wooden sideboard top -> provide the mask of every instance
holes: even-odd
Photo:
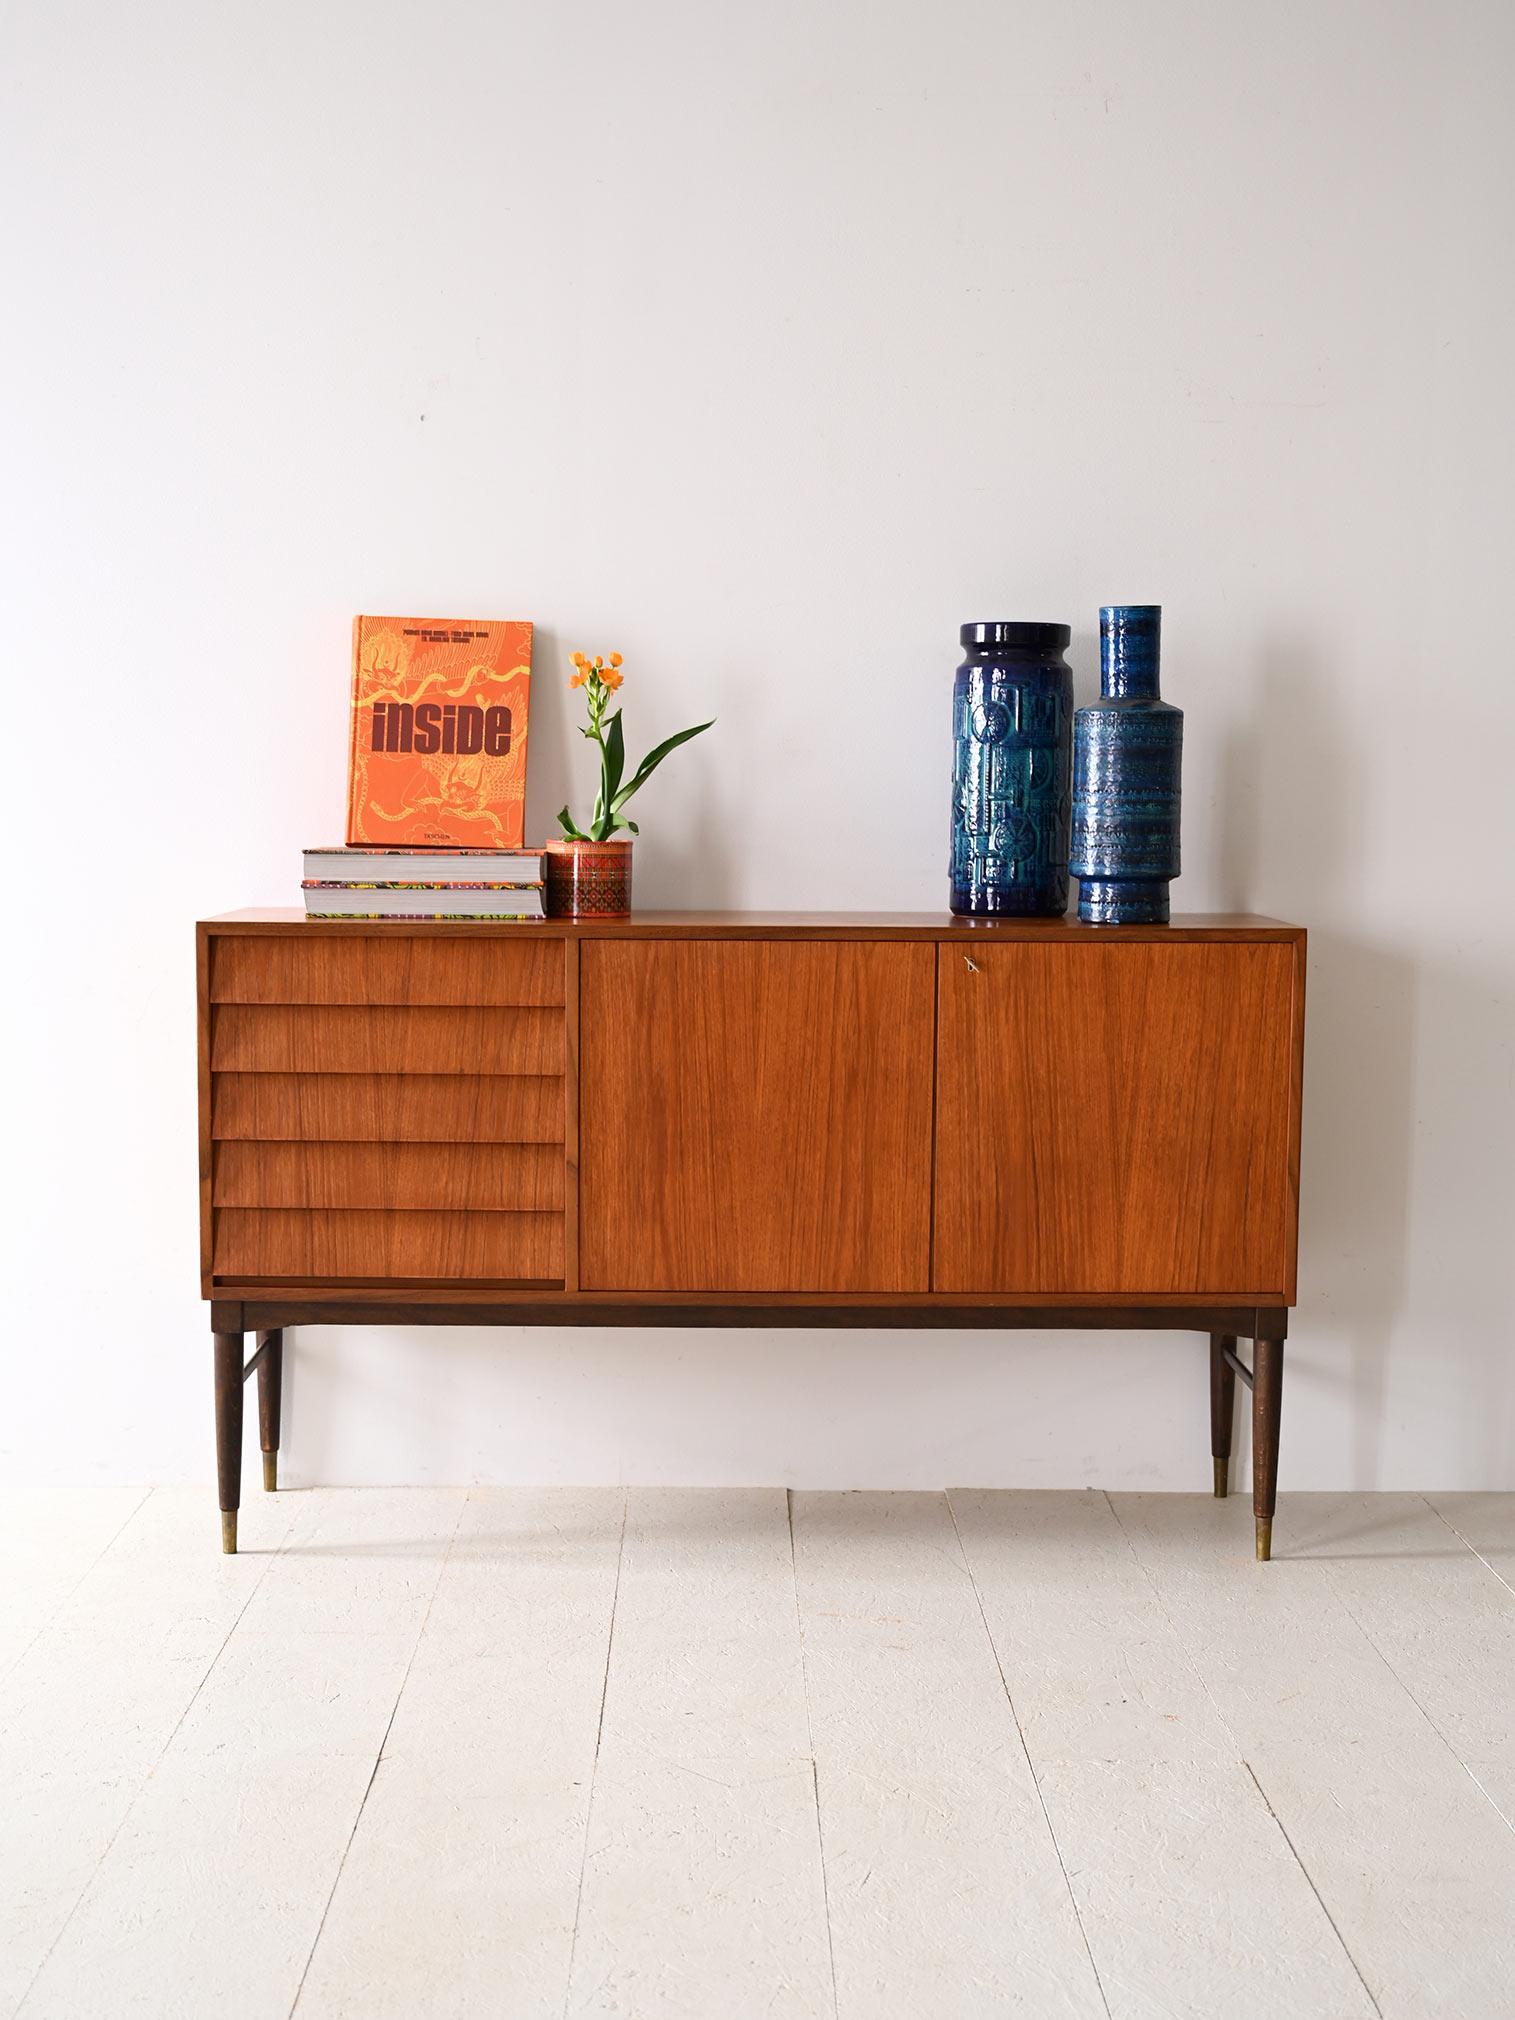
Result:
[[[1085,925],[1072,915],[1059,919],[969,919],[948,913],[842,912],[638,911],[628,918],[530,922],[317,920],[292,907],[252,907],[198,921],[201,930],[219,933],[404,934],[431,936],[510,936],[689,938],[964,939],[988,936],[1001,940],[1110,942],[1185,939],[1197,941],[1300,942],[1306,935],[1302,927],[1267,917],[1241,913],[1179,914],[1167,925],[1114,927]]]

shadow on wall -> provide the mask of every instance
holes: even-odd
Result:
[[[1466,1045],[1469,1074],[1499,1028],[1498,981],[1472,968],[1362,937],[1328,922],[1351,915],[1377,787],[1357,752],[1318,643],[1281,633],[1263,646],[1252,714],[1231,725],[1220,756],[1220,893],[1230,908],[1267,910],[1269,893],[1308,893],[1296,910],[1309,927],[1299,1306],[1289,1361],[1293,1380],[1342,1389],[1353,1442],[1344,1470],[1357,1488],[1380,1486],[1391,1357],[1407,1299],[1412,1168],[1427,1059],[1447,1061],[1449,1045]],[[1492,1392],[1491,1382],[1509,1384],[1508,1369],[1497,1370],[1481,1312],[1433,1333],[1455,1310],[1456,1286],[1449,1280],[1435,1309],[1416,1313],[1416,1356],[1438,1349],[1447,1358],[1438,1398],[1462,1398],[1459,1459],[1469,1478],[1498,1478],[1509,1460],[1508,1397]]]
[[[592,770],[569,703],[578,699],[568,688],[568,651],[555,632],[538,624],[534,627],[525,826],[525,843],[536,847],[561,834],[556,812],[564,805],[583,799]]]

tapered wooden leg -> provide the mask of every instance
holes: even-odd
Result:
[[[1253,1484],[1257,1560],[1268,1561],[1271,1555],[1272,1526],[1276,1502],[1284,1341],[1258,1338],[1254,1344],[1253,1377]]]
[[[264,1491],[276,1491],[281,1405],[283,1337],[281,1329],[258,1333],[258,1345],[263,1354],[256,1369],[260,1442]]]
[[[1210,1334],[1210,1384],[1212,1451],[1214,1471],[1214,1493],[1217,1498],[1226,1498],[1229,1490],[1229,1467],[1232,1450],[1236,1379],[1234,1369],[1226,1357],[1226,1349],[1235,1350],[1235,1335]]]
[[[237,1548],[237,1513],[240,1503],[243,1421],[243,1334],[217,1332],[213,1333],[217,1465],[223,1551],[231,1555]]]

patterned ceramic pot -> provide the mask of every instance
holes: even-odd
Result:
[[[1061,916],[1067,907],[1073,678],[1063,657],[1071,632],[1062,624],[997,621],[964,624],[959,634],[967,656],[955,675],[953,708],[954,746],[950,875],[950,909],[961,914]]]
[[[549,917],[623,917],[631,914],[632,844],[629,840],[592,841],[553,839],[546,844],[546,896]]]
[[[1093,924],[1167,923],[1169,916],[1169,882],[1179,874],[1183,712],[1162,700],[1159,692],[1160,606],[1109,606],[1101,609],[1102,700],[1076,713],[1071,870],[1080,880],[1079,918]]]

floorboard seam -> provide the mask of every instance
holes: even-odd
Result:
[[[1178,1647],[1209,1702],[1220,1727],[1230,1741],[1237,1757],[1255,1786],[1269,1816],[1305,1880],[1340,1947],[1376,2013],[1382,2012],[1356,1961],[1315,1882],[1251,1766],[1237,1734],[1166,1605],[1161,1589],[1134,1543],[1108,1490],[1102,1490],[1111,1514]]]
[[[1324,1559],[1328,1586],[1336,1602],[1395,1683],[1403,1692],[1456,1765],[1462,1770],[1505,1827],[1515,1834],[1515,1825],[1483,1785],[1436,1719],[1415,1693],[1330,1577],[1329,1559]]]
[[[1222,1730],[1230,1741],[1238,1759],[1245,1765],[1244,1752],[1239,1738],[1201,1668],[1192,1655],[1187,1640],[1169,1610],[1160,1588],[1147,1565],[1138,1551],[1109,1490],[1100,1490],[1134,1564],[1141,1575],[1184,1660],[1201,1688]]]
[[[791,1571],[795,1608],[795,1616],[806,1724],[807,1744],[810,1756],[824,1916],[828,1950],[833,2016],[839,2015],[839,2003],[821,1805],[803,1621],[798,1586],[793,1504],[793,1490],[785,1488],[786,1506],[791,1554]]]
[[[297,1515],[291,1515],[278,1547],[263,1566],[216,1651],[211,1658],[161,1750],[145,1774],[91,1870],[12,2013],[12,2020],[18,2019],[123,1831],[131,1819],[138,1799],[167,1756],[184,1723],[215,1670],[256,1593],[280,1557],[295,1526]],[[152,1496],[150,1491],[139,1508]]]
[[[1107,2020],[1111,2020],[1111,2008],[1080,1907],[1047,1806],[1040,1779],[1034,1765],[978,1584],[960,1530],[950,1491],[944,1491],[944,1497],[957,1541],[961,1559],[974,1599],[1044,1821],[1059,1867]]]
[[[0,1675],[0,1680],[8,1679],[63,1611],[74,1596],[152,1497],[156,1489],[149,1486],[81,1574],[58,1600],[31,1638],[18,1652]]]
[[[1382,2009],[1314,1880],[1281,1819],[1278,1815],[1250,1762],[1243,1755],[1242,1762],[1269,1814],[1316,1899],[1362,1987],[1375,2013],[1382,2019]]]
[[[607,1635],[606,1653],[595,1745],[586,1804],[583,1846],[566,1977],[563,2010],[566,2020],[572,1996],[573,1975],[587,1866],[595,1792],[604,1724],[620,1587],[624,1558],[624,1549],[629,1510],[629,1487],[622,1489],[623,1503],[616,1569]]]
[[[457,1517],[437,1572],[410,1656],[406,1663],[376,1755],[372,1770],[363,1791],[296,1988],[289,2012],[291,2020],[298,2006],[368,1800],[378,1773],[406,1686],[424,1638],[440,1587],[456,1543],[471,1495],[466,1489],[460,1500]]]
[[[1426,1495],[1418,1496],[1427,1507],[1506,1590],[1515,1596],[1515,1588],[1499,1569],[1489,1561],[1477,1547]]]

